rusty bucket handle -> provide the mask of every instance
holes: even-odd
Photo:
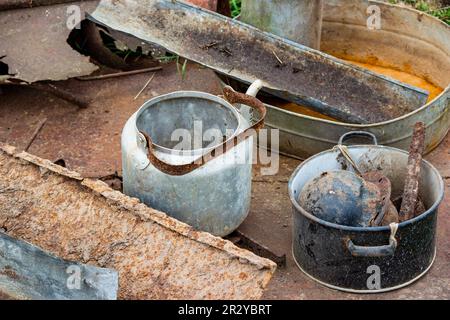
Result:
[[[251,136],[254,131],[259,131],[264,126],[264,122],[266,115],[266,109],[263,103],[255,97],[234,91],[230,86],[226,86],[223,90],[223,96],[229,103],[234,104],[238,103],[246,105],[259,111],[260,115],[260,119],[253,125],[234,137],[232,142],[224,142],[213,149],[214,150],[209,151],[190,163],[181,165],[173,165],[163,161],[157,157],[154,151],[154,145],[151,138],[145,133],[141,131],[139,132],[145,137],[147,149],[148,147],[147,157],[152,165],[163,173],[174,176],[182,176],[190,173],[203,166],[210,161],[227,152]]]
[[[374,145],[378,145],[378,141],[376,136],[372,133],[365,131],[350,131],[341,136],[339,140],[338,145],[343,145],[346,140],[352,137],[357,137],[359,136],[368,137],[372,139]]]

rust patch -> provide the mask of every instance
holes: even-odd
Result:
[[[246,273],[242,272],[239,274],[239,278],[242,280],[244,280],[248,278],[248,275]]]
[[[377,213],[377,215],[373,216],[370,225],[373,227],[383,225],[388,225],[393,222],[399,223],[398,213],[394,205],[391,200],[392,186],[390,180],[379,171],[373,171],[363,174],[362,177],[363,179],[376,185],[380,192],[380,203],[382,204],[382,208]]]
[[[5,266],[1,271],[0,269],[0,275],[3,275],[8,277],[14,280],[16,280],[20,279],[20,276],[15,272],[13,268],[9,266]]]

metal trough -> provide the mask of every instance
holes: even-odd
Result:
[[[186,225],[142,204],[136,199],[131,198],[111,189],[102,182],[90,179],[84,179],[76,173],[24,152],[18,153],[13,147],[0,145],[0,226],[9,236],[32,243],[61,258],[94,266],[116,269],[119,274],[119,285],[118,298],[123,299],[259,299],[276,269],[276,264],[235,246],[230,242],[203,232],[198,232]]]
[[[341,123],[291,111],[271,105],[266,105],[267,109],[266,127],[280,129],[280,151],[284,154],[303,159],[331,148],[338,143],[339,137],[349,131],[367,131],[376,135],[380,144],[407,150],[410,144],[412,129],[416,122],[421,121],[426,124],[426,154],[435,149],[446,136],[450,126],[450,27],[438,19],[415,10],[377,1],[355,0],[327,0],[324,4],[324,11],[321,50],[340,58],[387,67],[397,70],[402,70],[426,80],[445,90],[435,98],[431,100],[415,111],[395,119],[371,124],[361,124]],[[367,30],[367,9],[372,5],[379,6],[382,14],[382,30]]]
[[[251,26],[179,1],[154,0],[136,1],[114,0],[102,0],[96,10],[92,15],[94,20],[115,30],[121,31],[162,46],[169,50],[186,58],[207,66],[219,72],[248,83],[261,79],[269,92],[280,97],[307,105],[323,113],[344,121],[355,123],[370,123],[389,120],[411,112],[425,103],[427,96],[426,92],[351,65],[320,52],[259,30]]]

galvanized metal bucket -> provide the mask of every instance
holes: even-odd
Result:
[[[298,198],[307,182],[326,171],[343,170],[342,164],[339,160],[341,151],[334,149],[320,153],[305,161],[296,170],[289,181],[289,194],[293,207],[293,256],[300,269],[312,279],[326,286],[339,290],[358,293],[378,293],[398,289],[413,283],[428,272],[436,258],[436,231],[438,208],[444,197],[444,183],[438,171],[428,161],[423,161],[420,182],[420,196],[428,210],[421,215],[411,220],[391,226],[366,228],[342,226],[319,219],[302,208],[298,202]],[[355,145],[348,147],[349,153],[363,172],[379,170],[392,181],[393,197],[402,194],[409,153],[395,148],[376,145]],[[372,279],[379,280],[379,285],[372,283]]]
[[[253,133],[264,125],[265,107],[260,101],[253,97],[235,92],[230,88],[224,88],[225,99],[202,92],[182,91],[157,97],[147,102],[129,119],[122,133],[123,187],[125,194],[138,198],[146,204],[190,225],[199,230],[208,232],[218,236],[226,236],[235,230],[246,218],[250,208],[253,146]],[[259,111],[260,120],[251,126],[231,103],[242,103]],[[220,133],[220,140],[208,138],[210,129]],[[260,86],[259,80],[254,86]]]

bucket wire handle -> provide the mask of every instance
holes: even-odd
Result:
[[[354,136],[366,136],[372,138],[374,145],[378,145],[378,143],[377,139],[375,135],[369,132],[363,131],[353,131],[345,134],[340,137],[338,144],[338,145],[334,147],[340,151],[340,152],[344,157],[350,164],[358,175],[362,177],[362,173],[358,167],[356,163],[351,156],[347,146],[344,145],[344,141],[348,138]]]
[[[246,94],[235,92],[230,86],[226,86],[223,90],[224,97],[229,103],[233,104],[237,103],[246,105],[259,111],[260,119],[251,126],[241,133],[234,137],[232,141],[224,142],[192,162],[188,164],[178,165],[173,165],[163,161],[157,157],[154,151],[154,146],[151,137],[141,131],[139,132],[145,137],[148,150],[147,156],[151,164],[163,173],[174,176],[183,176],[203,166],[210,161],[227,152],[248,138],[252,136],[255,131],[259,131],[264,125],[264,121],[266,116],[266,109],[263,103],[256,98]]]
[[[362,173],[357,165],[351,156],[347,147],[343,145],[338,145],[334,147],[337,149],[338,149],[343,156],[350,164],[353,168],[357,175],[362,176]]]

